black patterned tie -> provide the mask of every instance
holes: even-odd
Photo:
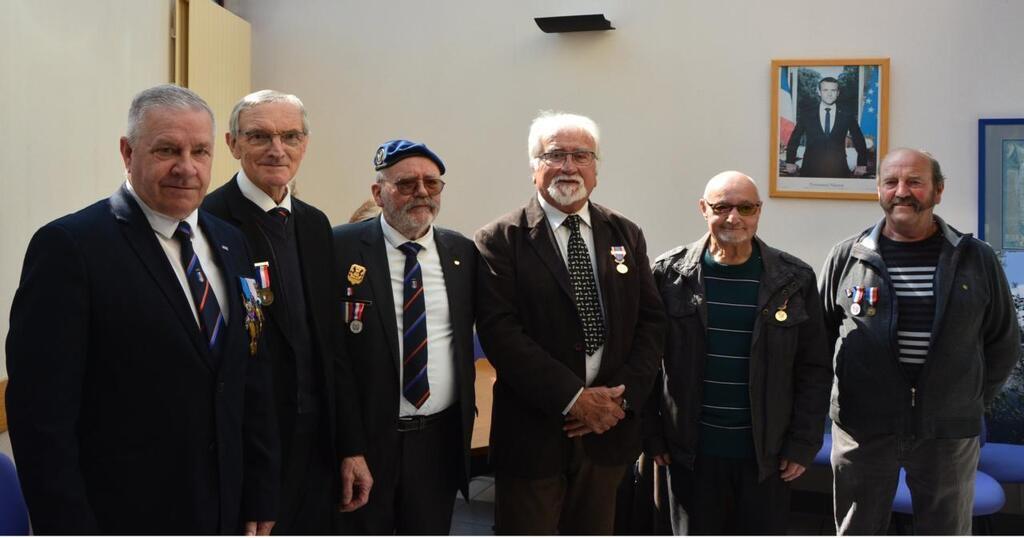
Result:
[[[832,129],[831,112],[831,108],[826,106],[825,111],[826,111],[825,118],[825,125],[824,134],[829,135]]]
[[[225,322],[216,296],[206,274],[203,270],[198,257],[195,253],[192,242],[193,231],[187,222],[181,220],[174,234],[181,244],[181,262],[185,270],[187,279],[199,320],[200,328],[207,340],[209,348],[214,355],[218,355],[221,347],[221,333],[225,328]]]
[[[430,395],[429,383],[427,371],[428,351],[427,347],[428,339],[422,271],[417,257],[423,245],[413,242],[406,242],[398,247],[406,256],[403,297],[403,396],[418,409],[426,402]]]
[[[566,217],[565,224],[570,229],[570,235],[568,243],[568,264],[570,279],[579,315],[583,324],[586,354],[591,355],[602,346],[605,340],[605,326],[599,302],[597,288],[592,265],[588,251],[580,231],[580,215],[573,214]]]

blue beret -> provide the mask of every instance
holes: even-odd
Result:
[[[376,171],[387,168],[406,158],[414,156],[421,156],[429,159],[437,165],[441,174],[445,174],[445,167],[441,159],[424,144],[402,139],[396,139],[384,143],[377,149],[373,163]]]

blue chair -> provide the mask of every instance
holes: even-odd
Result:
[[[826,432],[823,437],[823,441],[822,446],[816,454],[813,460],[813,465],[819,465],[831,468],[831,463],[830,458],[832,437],[830,433]]]
[[[29,535],[29,520],[28,511],[22,493],[14,464],[10,458],[4,454],[0,453],[0,535]]]
[[[1004,491],[998,481],[984,472],[979,470],[975,475],[974,490],[975,494],[972,515],[977,523],[983,527],[983,534],[991,534],[991,518],[987,517],[1000,511],[1005,504],[1006,500]],[[901,468],[898,487],[894,498],[893,513],[909,516],[913,514],[913,510],[910,491],[906,483],[906,475],[905,470]]]
[[[981,448],[978,468],[1001,483],[1024,483],[1024,445],[986,442]]]

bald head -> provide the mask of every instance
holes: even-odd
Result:
[[[708,181],[703,194],[703,198],[707,200],[711,200],[710,196],[724,191],[735,192],[742,195],[748,196],[750,201],[760,201],[757,185],[752,178],[738,171],[725,171],[717,174]]]
[[[879,170],[885,170],[886,166],[894,161],[908,159],[912,160],[917,159],[927,163],[930,170],[933,183],[936,187],[940,188],[944,187],[944,177],[942,173],[940,164],[930,152],[920,149],[901,147],[889,151],[879,165]],[[878,174],[878,180],[880,184],[882,178],[882,174]]]
[[[752,178],[737,171],[725,171],[714,176],[707,183],[703,197],[697,205],[708,225],[712,242],[716,247],[727,245],[749,247],[757,229],[761,203],[757,187]]]

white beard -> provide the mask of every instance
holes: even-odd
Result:
[[[584,186],[582,177],[578,174],[571,176],[558,176],[554,178],[547,188],[548,193],[554,201],[563,206],[568,206],[587,198],[588,194]]]

